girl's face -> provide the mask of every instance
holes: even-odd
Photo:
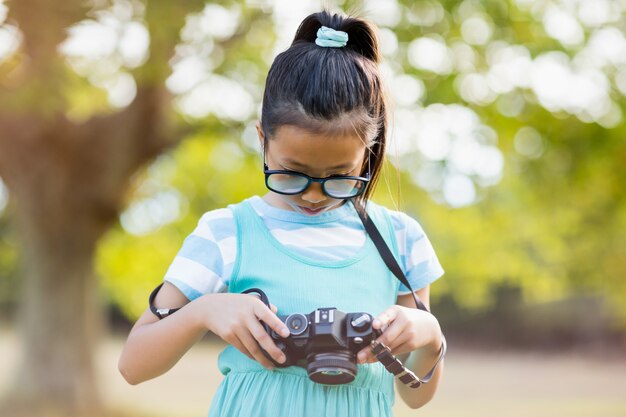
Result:
[[[306,174],[312,177],[323,178],[335,175],[347,175],[360,176],[366,153],[366,146],[356,133],[352,134],[340,134],[332,136],[317,134],[295,126],[285,125],[276,129],[275,134],[265,143],[265,160],[270,170],[285,170],[294,171]],[[341,205],[346,200],[333,198],[324,194],[321,183],[313,182],[302,193],[295,195],[283,195],[270,191],[264,198],[270,204],[279,208],[290,210],[309,215],[318,215]],[[262,147],[265,137],[258,122],[257,129]]]

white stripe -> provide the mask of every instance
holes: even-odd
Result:
[[[401,228],[403,229],[398,230],[395,232],[396,240],[398,247],[399,256],[403,256],[406,254],[407,248],[407,243],[406,241],[407,237],[406,228]]]
[[[196,228],[192,233],[193,236],[195,236],[203,238],[210,241],[215,241],[215,238],[209,226],[208,222],[204,221],[201,221]]]
[[[425,236],[420,239],[414,242],[411,252],[410,256],[407,260],[407,270],[409,270],[415,266],[421,263],[429,260],[435,256],[433,248],[428,239]]]
[[[196,262],[183,257],[177,256],[171,264],[165,277],[170,277],[182,281],[200,293],[204,294],[208,292],[215,292],[225,285],[219,276],[215,272]]]
[[[290,245],[300,247],[321,247],[344,246],[362,246],[365,241],[365,235],[364,231],[345,227],[321,228],[312,228],[307,227],[295,230],[291,230],[275,229],[271,230],[272,235],[280,242],[285,245]]]
[[[222,256],[223,264],[226,265],[234,262],[236,257],[237,245],[236,236],[231,236],[233,237],[226,238],[217,242],[220,252]]]
[[[231,210],[227,208],[222,208],[218,209],[207,212],[202,216],[201,221],[208,221],[220,219],[226,219],[233,218],[233,214]]]
[[[214,280],[213,286],[206,291],[206,293],[213,293],[226,292],[228,286],[218,278],[215,282]]]

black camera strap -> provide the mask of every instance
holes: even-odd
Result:
[[[434,374],[436,369],[445,356],[447,349],[447,345],[445,337],[441,334],[442,342],[439,353],[439,358],[429,372],[422,378],[417,377],[413,372],[405,367],[400,360],[393,355],[389,347],[378,341],[373,341],[371,347],[372,352],[388,371],[398,378],[403,383],[412,388],[419,388],[421,384],[429,382]],[[409,289],[418,309],[428,312],[429,311],[413,290],[405,275],[373,221],[366,211],[365,207],[355,200],[351,200],[364,226],[367,233],[373,241],[383,260],[391,272]]]
[[[413,290],[410,284],[388,246],[381,235],[378,229],[364,207],[356,201],[352,200],[354,206],[364,226],[367,233],[370,237],[375,245],[383,260],[391,272],[409,289],[414,300],[417,308],[424,311],[429,311]]]

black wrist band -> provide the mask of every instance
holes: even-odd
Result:
[[[157,309],[154,305],[154,301],[157,294],[161,287],[162,287],[163,283],[159,284],[152,292],[149,297],[149,307],[152,313],[160,319],[162,319],[172,314],[181,308],[177,308],[171,309],[163,308]]]

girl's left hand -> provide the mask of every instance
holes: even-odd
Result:
[[[433,347],[433,351],[439,349],[441,341],[440,336],[441,332],[439,324],[436,318],[428,312],[398,305],[393,305],[374,319],[372,326],[375,329],[382,329],[384,333],[376,340],[388,346],[394,355],[398,355],[411,352],[417,349],[430,345]],[[357,363],[361,364],[366,363],[373,363],[377,361],[376,357],[372,354],[371,349],[368,347],[359,352],[357,358]]]

